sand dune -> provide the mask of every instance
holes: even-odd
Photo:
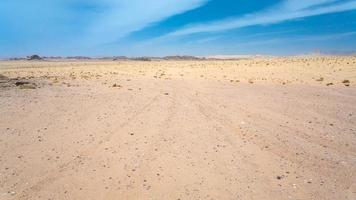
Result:
[[[234,60],[178,61],[115,61],[62,62],[42,61],[0,61],[0,199],[217,199],[341,199],[356,199],[356,57],[310,57],[306,58],[261,58]]]

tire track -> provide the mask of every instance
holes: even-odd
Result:
[[[98,143],[93,145],[87,150],[81,152],[78,157],[75,158],[59,166],[59,167],[48,172],[46,176],[32,186],[25,190],[20,193],[19,196],[20,199],[28,199],[32,196],[33,196],[39,192],[47,185],[51,184],[57,180],[61,175],[61,173],[65,172],[71,169],[71,170],[77,166],[79,162],[87,161],[89,159],[88,156],[96,152],[103,143],[99,142]],[[159,94],[154,97],[147,103],[131,115],[129,118],[119,125],[119,128],[123,128],[127,126],[136,118],[144,112],[153,104],[159,99],[160,95],[161,94]],[[105,137],[105,141],[109,140],[113,137],[114,133],[112,133],[106,136]]]

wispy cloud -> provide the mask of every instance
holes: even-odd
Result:
[[[28,43],[31,47],[38,46],[39,41],[44,41],[44,47],[48,45],[49,40],[51,43],[58,42],[60,46],[71,46],[72,43],[85,48],[91,47],[105,43],[109,43],[119,39],[135,31],[141,30],[150,25],[161,21],[167,18],[199,7],[205,4],[209,0],[156,0],[152,1],[142,0],[52,0],[48,1],[38,0],[30,0],[26,1],[20,0],[1,0],[0,6],[0,37],[7,37],[8,42],[10,37],[15,40],[21,40]],[[11,36],[15,33],[16,38]],[[31,43],[36,40],[36,44]],[[31,38],[30,42],[27,38]]]
[[[196,33],[215,32],[225,31],[249,26],[258,25],[264,25],[269,24],[280,23],[285,21],[297,19],[324,14],[341,12],[356,9],[356,1],[354,0],[349,1],[341,0],[285,0],[285,1],[266,10],[261,11],[250,14],[237,18],[232,18],[211,22],[210,23],[196,24],[189,25],[185,27],[174,32],[169,33],[166,37],[187,35]]]
[[[92,24],[89,29],[87,37],[88,40],[94,40],[98,43],[107,42],[112,42],[131,33],[142,29],[148,26],[161,21],[167,18],[204,5],[209,0],[156,0],[152,1],[142,0],[123,0],[119,1],[111,0],[105,0],[105,2],[110,9],[106,11],[96,20]]]
[[[270,45],[278,43],[289,44],[293,43],[308,42],[327,41],[335,41],[341,39],[352,37],[356,35],[356,31],[352,31],[350,32],[336,33],[332,34],[328,34],[320,35],[322,34],[312,35],[303,35],[293,36],[275,37],[267,39],[258,39],[252,40],[248,42],[238,44],[241,46],[253,46]]]

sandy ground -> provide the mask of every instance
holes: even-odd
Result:
[[[0,62],[0,107],[0,200],[17,199],[176,199],[265,199],[328,199],[333,200],[356,199],[356,57],[320,57],[316,58],[292,58],[250,59],[234,61],[193,61],[111,62],[107,61],[73,62],[4,62]]]

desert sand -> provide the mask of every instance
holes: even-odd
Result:
[[[243,199],[277,200],[282,199],[356,199],[356,57],[328,57],[255,58],[235,60],[167,61],[0,61],[0,199],[52,199],[56,200],[73,199],[182,199]]]

